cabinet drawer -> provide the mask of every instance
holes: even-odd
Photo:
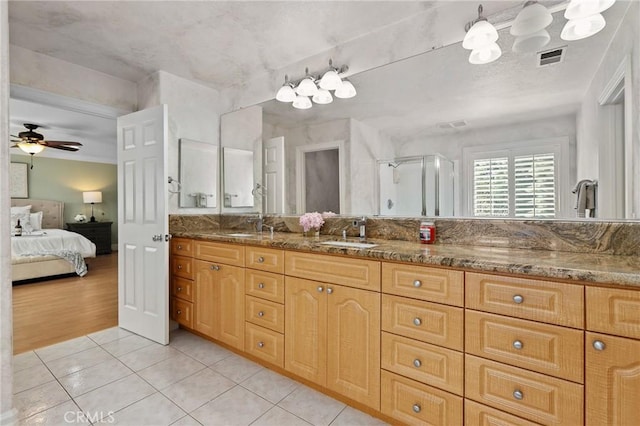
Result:
[[[172,296],[188,301],[193,302],[193,284],[192,280],[190,280],[176,276],[171,276],[171,292]]]
[[[496,409],[466,399],[464,403],[465,409],[465,426],[537,426],[538,424],[520,418]]]
[[[574,383],[472,356],[465,355],[465,397],[485,404],[540,423],[564,425],[571,424],[583,424],[583,395],[584,387]]]
[[[382,330],[457,350],[462,351],[463,347],[463,309],[454,307],[383,294],[382,299]]]
[[[256,298],[250,296],[246,296],[246,305],[245,312],[245,320],[280,333],[284,333],[284,305]]]
[[[631,338],[640,339],[640,291],[634,290],[625,290],[591,287],[586,287],[587,313],[587,329],[591,331],[595,331],[613,334]]]
[[[244,246],[238,245],[221,243],[198,241],[194,241],[194,256],[195,258],[212,262],[244,267],[245,257]]]
[[[576,382],[584,383],[584,332],[568,328],[467,310],[465,317],[465,351],[472,354]]]
[[[284,335],[273,331],[250,323],[246,323],[245,328],[245,350],[252,355],[271,363],[279,367],[284,368]]]
[[[279,303],[284,303],[284,277],[283,275],[247,269],[245,271],[246,294]]]
[[[193,304],[189,302],[176,298],[172,298],[172,310],[171,314],[172,319],[176,321],[180,324],[185,326],[189,328],[193,328]]]
[[[193,257],[193,242],[191,239],[183,238],[171,238],[170,251],[172,255],[177,255],[189,257]]]
[[[447,426],[462,425],[463,402],[462,398],[443,391],[394,374],[383,370],[381,374],[381,412],[405,424],[416,425],[438,425]]]
[[[420,266],[388,263],[382,263],[382,292],[457,306],[464,306],[464,273],[460,271],[453,271],[444,269]]]
[[[382,368],[459,395],[463,394],[463,384],[464,358],[462,353],[388,333],[382,332]]]
[[[245,247],[246,267],[275,273],[284,274],[284,251],[280,250],[248,246]]]
[[[477,310],[490,312],[577,328],[584,328],[584,290],[583,286],[538,280],[474,273],[466,273],[466,307]]]
[[[343,285],[353,287],[376,291],[380,291],[380,262],[367,260],[307,253],[291,252],[287,251],[285,254],[285,271],[286,275],[312,280]]]
[[[177,256],[171,256],[171,273],[176,276],[188,279],[193,279],[193,268],[192,259],[187,257]]]

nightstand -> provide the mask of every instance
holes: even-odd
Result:
[[[70,231],[75,232],[84,236],[96,245],[96,255],[111,253],[111,228],[112,222],[85,222],[81,223],[67,223],[67,229]]]

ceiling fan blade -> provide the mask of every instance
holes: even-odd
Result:
[[[12,139],[11,142],[18,143],[22,142],[22,139]]]
[[[77,146],[83,146],[82,144],[78,142],[66,141],[58,141],[46,140],[42,142],[44,143],[42,144],[53,147],[56,146],[60,145]]]
[[[54,149],[58,149],[68,151],[78,151],[78,148],[71,147],[60,145],[46,145],[45,143],[45,146],[47,146],[50,148]]]
[[[15,145],[11,145],[10,148],[19,148],[17,144],[13,144]]]

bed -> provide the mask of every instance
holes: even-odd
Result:
[[[94,257],[96,248],[94,243],[79,234],[64,230],[64,203],[59,201],[27,199],[11,199],[11,207],[22,207],[31,205],[31,213],[42,212],[42,229],[33,231],[31,235],[23,235],[19,237],[12,237],[12,282],[68,274],[77,274],[83,276],[86,272],[86,267],[84,259]],[[54,252],[59,255],[48,254]]]

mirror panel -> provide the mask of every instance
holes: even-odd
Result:
[[[254,206],[254,198],[253,194],[254,186],[254,176],[253,172],[254,162],[254,151],[223,147],[223,198],[223,206],[226,208],[245,208]]]
[[[186,208],[212,208],[217,207],[218,167],[218,146],[213,144],[182,138],[179,141],[179,172],[181,187],[179,207]]]

